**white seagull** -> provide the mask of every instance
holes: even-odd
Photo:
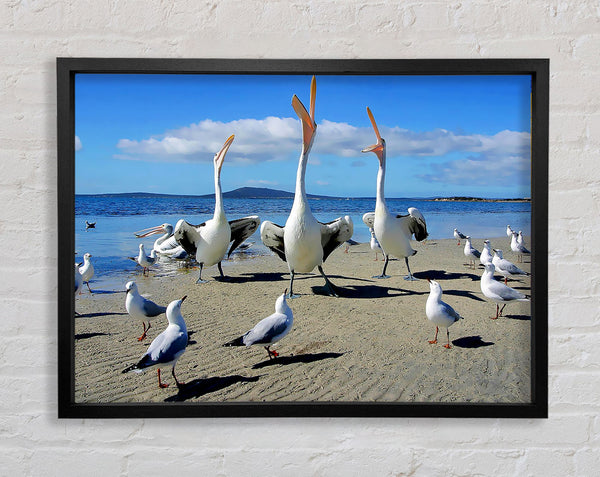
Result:
[[[293,281],[296,273],[309,273],[316,267],[325,280],[325,286],[329,296],[337,296],[333,285],[325,274],[322,267],[323,263],[336,248],[351,238],[353,233],[353,222],[349,216],[341,217],[327,223],[319,223],[312,213],[307,199],[305,187],[305,176],[309,153],[315,137],[317,126],[315,118],[316,80],[313,75],[311,84],[310,107],[310,114],[295,94],[292,99],[292,105],[302,124],[302,150],[297,171],[295,194],[291,211],[284,227],[268,221],[263,222],[261,229],[261,238],[264,244],[287,263],[290,274],[289,297],[294,298],[298,296],[293,294]]]
[[[248,347],[255,344],[263,345],[265,349],[268,353],[269,359],[275,358],[280,354],[269,348],[275,344],[288,334],[292,328],[293,324],[293,313],[286,301],[287,288],[283,294],[278,297],[275,304],[275,313],[260,321],[250,330],[243,335],[223,345],[224,346],[244,346]]]
[[[160,371],[160,367],[172,365],[172,375],[175,380],[177,386],[180,387],[185,383],[178,381],[175,372],[175,366],[177,361],[185,351],[188,343],[188,335],[185,321],[181,313],[181,305],[187,296],[185,296],[180,299],[171,302],[166,309],[166,313],[169,324],[166,329],[157,336],[152,342],[139,362],[126,368],[121,372],[126,373],[132,370],[139,373],[150,367],[157,367],[158,381],[159,388],[165,388],[170,385],[161,382]]]
[[[90,293],[93,293],[89,285],[89,282],[94,275],[94,267],[90,259],[92,255],[88,253],[85,253],[83,258],[84,260],[83,264],[79,268],[79,272],[82,276],[82,280],[87,286]]]
[[[457,246],[460,246],[461,244],[460,240],[462,239],[466,239],[466,235],[463,234],[455,228],[454,231],[454,238],[458,240]]]
[[[83,286],[83,279],[81,274],[79,270],[80,264],[75,264],[75,282],[74,289],[75,295],[80,294]]]
[[[370,245],[371,249],[375,252],[375,257],[374,261],[378,261],[378,252],[383,252],[379,243],[375,235],[374,229],[370,228],[371,239],[370,240]]]
[[[226,154],[234,139],[232,134],[225,142],[219,152],[214,155],[215,208],[213,218],[199,225],[193,225],[182,219],[176,224],[174,235],[176,240],[188,254],[193,255],[200,266],[200,271],[197,283],[203,283],[207,281],[202,279],[202,273],[203,267],[217,265],[221,278],[224,278],[221,262],[224,258],[230,243],[233,242],[229,249],[228,256],[247,238],[251,236],[258,227],[260,220],[258,216],[250,216],[228,222],[225,214],[220,179],[221,170]]]
[[[175,239],[172,225],[168,223],[164,223],[158,226],[148,228],[134,233],[137,238],[143,238],[159,233],[164,234],[154,241],[153,249],[160,255],[175,259],[184,259],[188,257],[188,253],[183,248]]]
[[[412,207],[408,209],[408,215],[394,215],[389,212],[385,201],[384,192],[386,165],[386,147],[385,140],[381,137],[373,115],[367,106],[367,112],[377,138],[377,143],[362,150],[362,152],[374,152],[379,161],[379,167],[377,179],[376,205],[375,212],[363,215],[363,220],[368,226],[373,228],[383,251],[385,258],[384,266],[381,275],[372,278],[390,278],[385,274],[390,254],[399,258],[404,258],[408,271],[408,276],[403,277],[407,280],[416,280],[411,273],[408,261],[408,257],[412,256],[418,252],[411,247],[410,239],[414,233],[416,241],[426,240],[428,234],[425,219],[418,209]]]
[[[150,256],[146,256],[144,245],[139,243],[139,253],[136,261],[143,269],[143,275],[146,275],[146,271],[149,275],[149,268],[153,265],[158,261],[158,257],[154,249],[150,252]]]
[[[517,242],[520,246],[521,245],[525,246],[524,239],[522,233],[522,231],[519,231],[517,235]]]
[[[511,250],[516,253],[517,253],[519,263],[520,262],[522,262],[524,254],[528,254],[532,253],[522,244],[518,244],[518,233],[513,231],[512,235],[511,244]]]
[[[495,267],[495,271],[504,276],[504,283],[507,284],[507,278],[513,276],[521,275],[525,275],[529,276],[531,274],[522,270],[515,265],[511,262],[503,258],[503,254],[502,250],[498,249],[494,249],[494,255],[492,261]]]
[[[484,264],[492,261],[492,255],[490,241],[486,239],[485,241],[484,239],[484,247],[481,253],[479,258],[482,265],[486,265]]]
[[[475,266],[475,260],[480,258],[481,254],[478,250],[473,247],[471,243],[470,236],[466,236],[466,241],[464,249],[464,254],[469,260],[469,264],[474,270]]]
[[[510,225],[507,225],[506,232],[506,234],[510,239],[512,236],[513,231]]]
[[[449,340],[449,327],[460,319],[464,319],[451,306],[441,300],[442,294],[442,289],[438,282],[428,279],[430,291],[426,304],[426,316],[432,323],[436,325],[436,331],[434,339],[429,341],[430,344],[436,344],[439,327],[446,328],[447,336],[447,343],[443,346],[448,349],[451,348]]]
[[[125,304],[127,312],[134,318],[139,319],[143,325],[143,334],[138,339],[139,342],[146,338],[147,332],[151,327],[150,319],[166,312],[167,307],[161,306],[147,299],[139,294],[137,284],[133,281],[129,281],[126,285],[126,300]],[[148,322],[148,326],[146,327],[146,321]]]
[[[529,296],[526,295],[497,281],[493,277],[495,267],[493,263],[486,263],[485,268],[480,282],[481,290],[485,297],[496,303],[496,316],[491,319],[496,319],[503,314],[502,312],[507,303],[513,301],[529,301]],[[501,309],[498,307],[501,302],[503,305]]]

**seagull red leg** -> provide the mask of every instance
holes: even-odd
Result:
[[[448,349],[452,348],[451,347],[449,340],[449,331],[447,328],[447,344],[444,345],[444,348]]]
[[[173,366],[172,369],[172,375],[175,381],[178,388],[182,388],[181,387],[186,384],[185,383],[178,380],[175,374],[175,366]]]
[[[160,368],[157,368],[158,382],[159,389],[160,388],[166,388],[170,385],[169,384],[163,383],[161,381],[160,372]]]
[[[436,344],[437,342],[438,328],[438,326],[436,326],[436,331],[435,335],[434,340],[429,340],[429,343],[432,344]]]

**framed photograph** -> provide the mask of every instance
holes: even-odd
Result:
[[[64,418],[235,417],[547,417],[547,240],[549,60],[545,59],[379,60],[282,60],[58,58],[57,63],[58,192],[58,416]]]

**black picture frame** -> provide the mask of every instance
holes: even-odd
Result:
[[[67,418],[283,417],[433,417],[546,418],[548,414],[548,356],[547,290],[549,69],[549,59],[492,59],[322,60],[193,59],[90,58],[57,58],[57,67],[58,271],[58,418]],[[74,373],[75,354],[74,337],[73,259],[75,247],[75,87],[75,75],[82,73],[189,74],[216,74],[419,75],[530,75],[532,80],[531,127],[532,164],[531,185],[532,201],[531,314],[531,403],[495,404],[314,402],[229,403],[93,404],[76,403],[74,399],[75,380]]]

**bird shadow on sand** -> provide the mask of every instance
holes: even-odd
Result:
[[[94,289],[92,293],[90,294],[95,295],[105,295],[110,294],[125,293],[125,290],[108,290]]]
[[[122,312],[97,312],[93,313],[81,314],[77,315],[77,318],[92,318],[105,316],[120,315],[128,315],[128,313]]]
[[[272,359],[263,361],[252,366],[252,369],[260,369],[268,366],[281,365],[286,365],[298,363],[309,363],[326,359],[337,358],[343,355],[344,353],[325,352],[323,353],[310,354],[312,353],[288,356],[282,356]]]
[[[417,278],[425,280],[429,279],[436,280],[442,280],[465,279],[470,279],[473,281],[477,281],[481,279],[479,275],[472,273],[462,272],[464,273],[456,273],[448,272],[444,270],[427,270],[429,271],[417,272],[412,274]]]
[[[74,338],[77,340],[83,339],[87,339],[99,336],[107,336],[110,334],[106,333],[96,332],[90,332],[92,333],[87,333],[75,334]]]
[[[181,385],[178,389],[178,393],[165,399],[165,402],[179,402],[198,397],[221,390],[238,383],[254,382],[258,381],[259,376],[251,377],[246,377],[239,375],[231,375],[229,376],[219,377],[219,376],[201,379],[195,379],[187,383]]]
[[[479,297],[473,293],[469,291],[463,290],[444,290],[443,293],[444,295],[453,296],[463,297],[471,299],[478,301],[484,302],[485,300]]]
[[[284,280],[284,275],[288,274],[281,272],[258,272],[256,273],[244,273],[240,275],[236,276],[227,276],[223,277],[217,276],[212,278],[216,281],[231,283],[245,283],[257,281],[266,282],[272,282],[277,281]]]
[[[424,295],[426,292],[417,292],[410,290],[374,285],[354,285],[343,287],[335,287],[336,292],[340,298],[352,298],[363,299],[378,298],[413,295]],[[327,290],[323,287],[316,286],[312,287],[313,293],[317,295],[328,295]]]
[[[508,319],[524,321],[531,321],[531,316],[527,315],[503,315],[504,318]]]
[[[488,342],[484,341],[481,336],[469,336],[456,339],[452,341],[452,345],[462,348],[474,348],[485,347],[494,345],[494,342]]]
[[[191,336],[196,332],[194,331],[188,331],[188,341],[187,345],[189,346],[197,344],[197,341],[196,341],[192,339],[191,340]]]

